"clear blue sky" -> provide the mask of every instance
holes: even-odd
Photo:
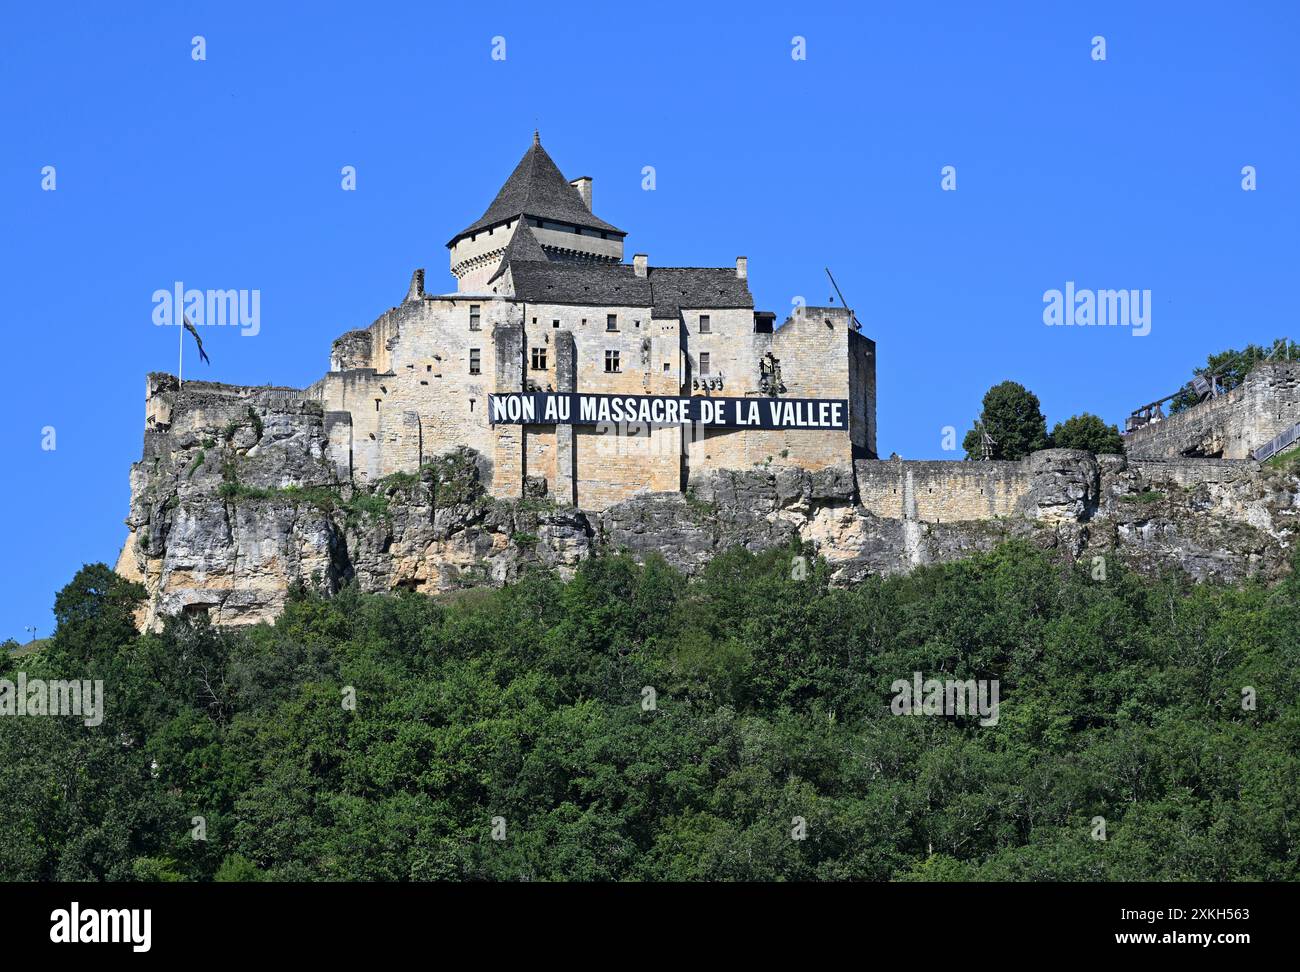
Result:
[[[145,373],[175,368],[175,330],[152,325],[150,294],[179,280],[196,287],[260,289],[261,334],[205,328],[211,368],[187,357],[187,373],[221,381],[307,385],[327,369],[330,341],[400,301],[413,267],[428,267],[430,289],[452,289],[444,241],[480,214],[540,127],[544,144],[567,175],[592,175],[597,213],[630,233],[626,245],[660,265],[726,265],[746,253],[757,304],[785,316],[794,295],[825,303],[829,264],[878,350],[880,452],[942,459],[942,427],[967,429],[988,386],[1010,377],[1037,392],[1051,423],[1087,409],[1118,423],[1135,406],[1173,391],[1211,351],[1300,331],[1295,308],[1300,197],[1300,3],[1274,2],[706,3],[680,4],[292,4],[242,3],[6,4],[2,17],[0,197],[7,366],[4,387],[4,572],[0,634],[25,640],[25,624],[50,632],[52,597],[83,562],[114,561],[125,534],[129,465],[141,455]],[[1151,289],[1152,333],[1137,339],[1124,328],[1045,328],[1042,293],[1073,279],[1079,287]],[[358,166],[358,192],[340,191],[340,167]],[[1241,166],[1257,166],[1259,190],[1241,191]],[[957,192],[940,191],[942,166],[957,166]],[[57,166],[57,191],[40,190],[44,165]],[[657,190],[641,190],[642,166],[656,166]],[[206,37],[207,61],[191,60],[193,35]],[[1106,37],[1106,62],[1090,58],[1092,36]],[[807,61],[790,58],[793,36],[806,37]],[[57,449],[41,450],[42,427],[57,429]],[[490,59],[495,35],[506,38],[506,61]]]

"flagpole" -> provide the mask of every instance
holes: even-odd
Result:
[[[184,316],[182,311],[182,322],[178,329],[179,330],[178,341],[178,393],[183,380],[182,376],[183,358],[183,336],[185,331],[184,324]]]

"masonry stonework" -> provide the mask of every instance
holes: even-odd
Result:
[[[876,349],[847,307],[805,307],[777,328],[774,313],[754,310],[747,258],[722,268],[657,267],[642,253],[623,263],[624,232],[592,214],[590,179],[566,180],[536,139],[485,213],[448,243],[456,291],[428,294],[423,270],[414,271],[401,303],[333,342],[327,374],[306,389],[228,385],[148,375],[143,457],[131,470],[130,532],[116,569],[146,586],[150,596],[140,624],[157,626],[164,615],[198,611],[225,625],[273,619],[294,585],[435,592],[513,579],[536,564],[566,573],[599,548],[661,555],[688,573],[731,545],[755,550],[801,542],[828,560],[836,583],[966,556],[1010,538],[1027,538],[1073,557],[1118,551],[1155,570],[1175,564],[1196,577],[1278,576],[1300,531],[1300,477],[1253,462],[1252,451],[1300,421],[1300,362],[1261,363],[1239,388],[1126,436],[1127,458],[1052,448],[1015,462],[881,460],[877,458]],[[671,424],[492,421],[490,395],[530,392],[774,403],[794,399],[844,403],[847,423],[835,429]]]
[[[483,216],[448,242],[456,292],[426,294],[424,270],[415,270],[402,301],[365,328],[347,332],[333,343],[328,374],[301,394],[329,415],[326,443],[331,467],[340,479],[363,487],[397,473],[417,473],[424,462],[465,446],[488,458],[488,490],[501,498],[541,495],[596,511],[641,493],[685,490],[691,481],[719,470],[774,463],[816,470],[876,455],[875,350],[848,309],[808,307],[776,329],[773,314],[754,310],[745,257],[726,268],[655,267],[644,254],[623,264],[623,232],[590,212],[591,179],[566,180],[536,139]],[[614,423],[591,426],[563,424],[493,425],[489,395],[527,391],[642,396],[836,399],[847,403],[848,428],[770,430]]]
[[[1028,493],[1031,485],[1031,473],[1027,462],[997,461],[979,462],[927,461],[906,461],[896,459],[884,461],[861,460],[854,464],[861,505],[874,515],[886,518],[919,520],[933,523],[992,519],[1012,515]]]
[[[1300,420],[1300,361],[1265,361],[1257,364],[1239,386],[1223,394],[1130,432],[1125,437],[1126,454],[1136,458],[1165,458],[1198,457],[1233,459],[1249,459],[1254,451]]]

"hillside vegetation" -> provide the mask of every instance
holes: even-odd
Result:
[[[418,595],[296,595],[277,624],[234,631],[173,619],[162,633],[137,635],[130,618],[143,592],[99,565],[85,567],[56,599],[57,634],[32,657],[0,657],[0,676],[103,678],[108,716],[94,729],[73,718],[0,717],[0,879],[286,880],[750,880],[1296,879],[1300,865],[1300,580],[1231,588],[1141,578],[1110,562],[1104,581],[1031,548],[1009,544],[988,555],[841,590],[829,587],[824,564],[791,570],[796,551],[724,554],[691,582],[662,563],[603,556],[584,563],[570,583],[539,572],[514,585],[433,599]],[[1000,720],[986,727],[973,717],[892,715],[891,684],[914,675],[999,680]]]

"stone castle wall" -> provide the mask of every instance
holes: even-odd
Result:
[[[534,303],[494,294],[426,295],[418,270],[402,303],[381,315],[368,329],[345,333],[332,346],[331,371],[302,394],[319,402],[330,419],[326,444],[338,476],[366,485],[396,472],[415,472],[427,459],[463,445],[487,457],[488,489],[499,497],[545,494],[590,510],[600,510],[639,493],[682,490],[689,481],[725,469],[789,463],[813,470],[851,463],[854,458],[875,455],[875,344],[852,329],[852,313],[843,308],[808,308],[774,332],[757,329],[751,308],[685,310],[671,317],[654,317],[654,308],[623,305]],[[489,394],[532,390],[665,396],[762,396],[759,362],[770,352],[779,362],[784,397],[841,399],[849,402],[849,431],[709,429],[669,426],[491,426],[487,401]],[[606,371],[607,353],[617,353],[617,367]]]
[[[1143,478],[1151,482],[1188,489],[1200,486],[1237,482],[1244,476],[1249,476],[1258,466],[1253,460],[1245,459],[1182,458],[1172,459],[1153,459],[1129,458],[1126,464],[1127,468],[1140,473]]]
[[[1032,479],[1028,461],[965,462],[961,461],[911,461],[895,460],[858,460],[854,465],[861,506],[874,515],[885,518],[918,520],[932,523],[983,520],[1012,515],[1029,493]]]
[[[118,573],[143,583],[151,596],[140,624],[156,626],[167,613],[202,612],[218,624],[244,624],[275,618],[294,583],[307,583],[329,592],[350,581],[370,590],[442,591],[474,583],[501,583],[536,563],[567,571],[599,548],[659,554],[689,573],[735,543],[756,551],[797,541],[812,544],[840,583],[966,556],[1020,536],[1075,557],[1116,552],[1151,570],[1179,567],[1195,577],[1278,576],[1300,531],[1300,479],[1246,460],[1099,457],[1077,450],[1045,450],[1018,462],[859,460],[812,470],[776,461],[694,477],[685,497],[675,485],[592,509],[568,504],[602,488],[600,477],[613,459],[599,451],[629,440],[585,430],[514,426],[492,439],[493,456],[462,449],[422,452],[426,460],[452,452],[460,479],[442,484],[425,468],[418,480],[368,482],[350,476],[341,459],[356,436],[356,412],[326,410],[322,385],[309,390],[188,383],[178,392],[174,376],[150,374],[143,456],[131,471],[130,533],[117,564]],[[495,476],[523,477],[526,473],[560,485],[550,502],[524,508],[483,495]],[[553,334],[555,380],[561,390],[573,380],[574,340]],[[512,361],[526,334],[520,325],[497,325],[497,348]],[[587,446],[599,460],[584,484],[574,463]],[[348,505],[359,494],[373,493],[383,512],[368,512],[375,504]],[[629,453],[620,459],[634,470],[645,460]],[[406,436],[427,445],[418,426]]]
[[[327,448],[331,418],[319,404],[248,389],[245,394],[205,394],[197,388],[194,399],[167,391],[175,421],[146,431],[145,457],[132,468],[131,531],[116,569],[145,585],[150,599],[139,623],[152,627],[169,613],[202,613],[221,625],[273,620],[295,583],[330,592],[351,581],[368,591],[406,589],[430,593],[512,580],[534,565],[568,571],[600,549],[661,556],[690,574],[733,545],[756,551],[801,542],[826,559],[836,583],[958,559],[1018,537],[1058,551],[1067,559],[1116,554],[1146,570],[1182,569],[1197,578],[1279,577],[1300,534],[1300,477],[1254,463],[1190,459],[1129,461],[1072,450],[1047,450],[1018,463],[868,461],[815,471],[790,466],[723,471],[696,480],[688,496],[676,491],[638,495],[596,512],[570,506],[493,500],[483,494],[485,461],[464,450],[442,459],[419,477],[361,489],[335,482]],[[358,491],[382,500],[383,510],[348,505]],[[229,493],[229,469],[243,488]],[[894,489],[910,481],[910,501]],[[314,496],[337,497],[323,505]]]
[[[493,431],[488,419],[487,395],[497,389],[497,361],[492,334],[493,327],[519,323],[519,311],[507,302],[428,297],[419,293],[385,314],[366,332],[351,332],[336,342],[331,364],[354,367],[328,372],[318,384],[326,411],[351,413],[350,465],[359,481],[372,481],[398,471],[414,472],[422,462],[461,443],[491,457],[493,450]],[[479,307],[478,330],[471,329],[471,305]],[[342,455],[334,456],[339,469],[348,464]],[[471,368],[471,357],[476,350],[477,374]],[[342,438],[330,447],[343,449]]]
[[[712,360],[723,360],[724,385],[716,394],[723,396],[763,395],[756,364],[770,350],[780,365],[783,397],[837,399],[849,401],[849,434],[811,430],[706,429],[690,437],[687,446],[689,476],[692,481],[720,471],[743,469],[758,465],[796,465],[812,471],[851,464],[857,456],[875,456],[875,344],[852,329],[852,313],[844,308],[809,307],[772,333],[753,333],[751,323],[746,334],[737,323],[735,335],[708,335],[723,357],[711,360],[710,372],[718,374]]]
[[[554,384],[555,391],[580,391],[593,394],[679,395],[683,363],[677,322],[653,319],[650,307],[528,304],[527,358],[535,347],[545,348],[549,335],[558,334],[572,347],[555,359],[565,365],[565,377]],[[585,509],[603,509],[635,492],[678,491],[681,477],[681,433],[677,427],[628,425],[599,427],[565,426],[562,433],[572,445],[572,464],[577,505]],[[619,371],[605,372],[605,351],[618,352]],[[609,330],[608,317],[614,316],[615,330]],[[527,437],[534,436],[534,427],[526,427]],[[561,330],[553,328],[558,319]]]
[[[1257,364],[1238,388],[1127,434],[1124,441],[1127,454],[1134,458],[1211,457],[1229,459],[1249,459],[1255,450],[1300,420],[1300,361],[1270,361]]]

